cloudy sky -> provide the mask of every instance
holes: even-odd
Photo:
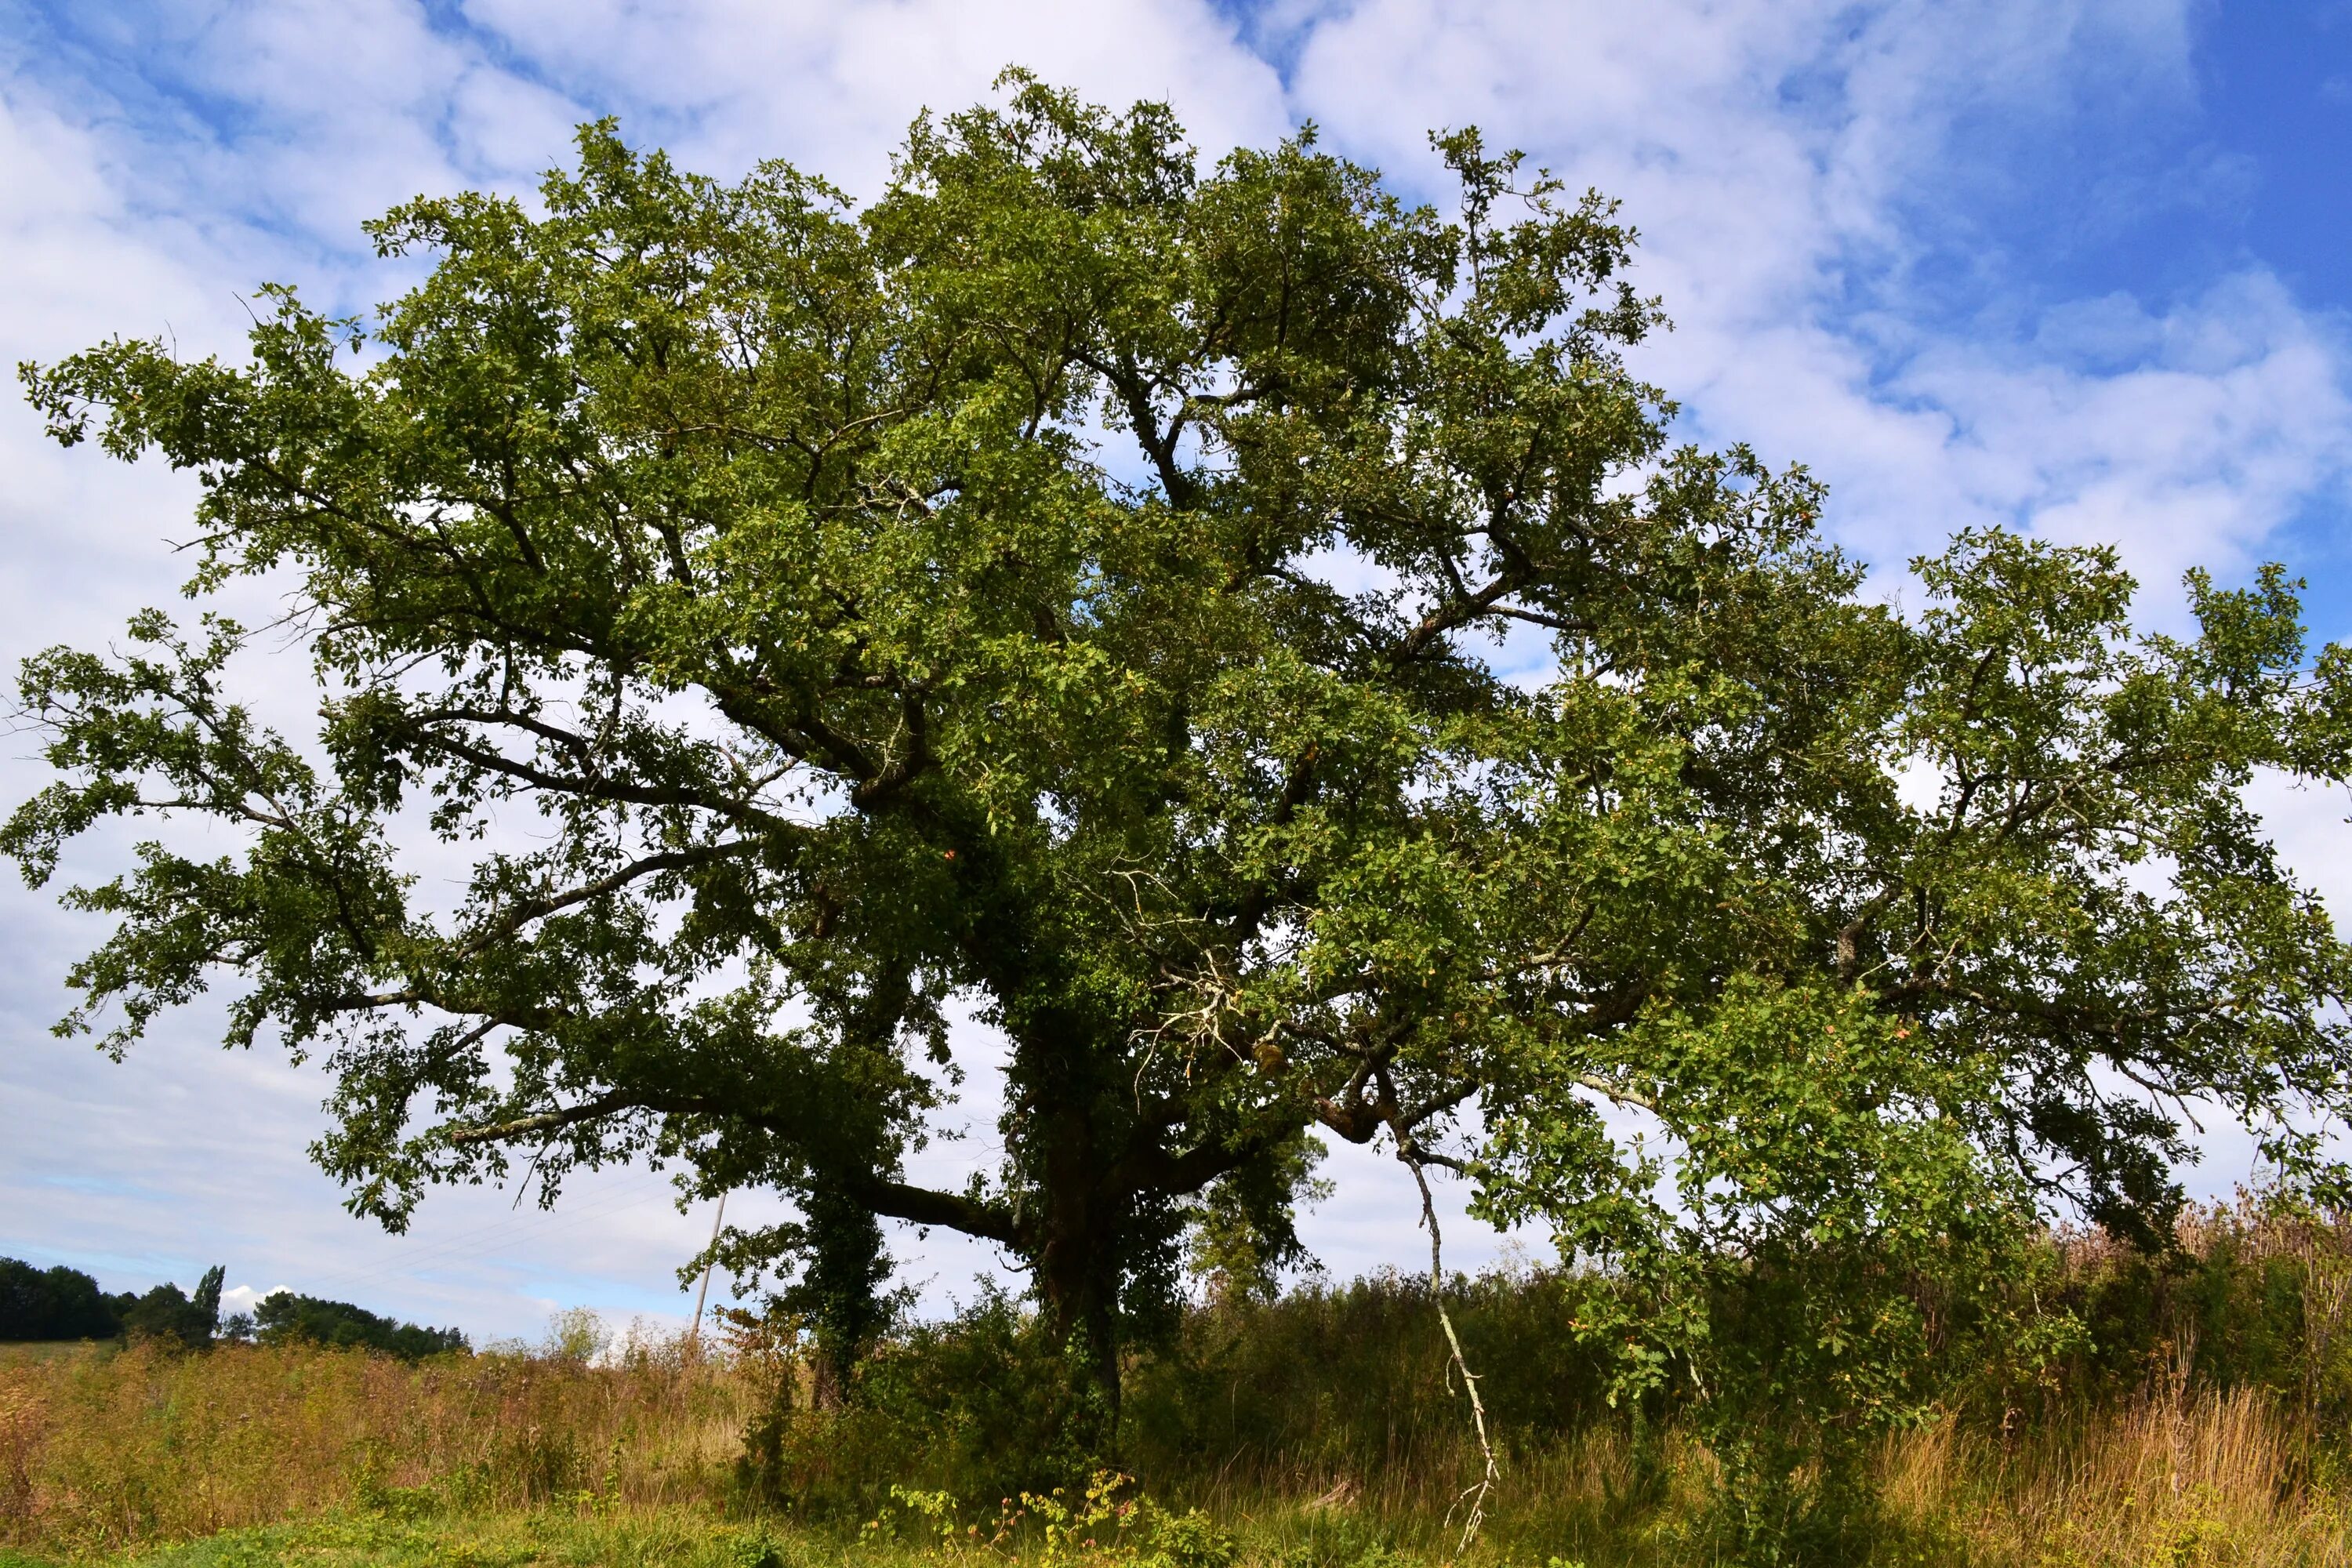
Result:
[[[1112,0],[278,0],[0,4],[0,360],[48,359],[115,333],[171,336],[184,353],[236,353],[255,283],[293,281],[315,301],[361,310],[399,286],[365,251],[359,222],[418,192],[529,187],[582,120],[614,113],[627,134],[719,175],[778,155],[870,195],[914,113],[971,103],[1013,62],[1107,101],[1171,100],[1205,153],[1275,140],[1304,121],[1412,194],[1437,194],[1425,131],[1475,121],[1570,180],[1621,196],[1677,331],[1646,349],[1642,369],[1684,400],[1686,435],[1811,464],[1834,485],[1830,528],[1864,558],[1890,568],[1970,521],[2122,544],[2162,623],[2190,563],[2233,576],[2274,557],[2306,574],[2318,632],[2352,634],[2352,0],[1687,0],[1684,3]],[[491,1335],[533,1332],[558,1305],[670,1319],[689,1309],[673,1271],[708,1232],[708,1212],[677,1213],[662,1178],[635,1170],[578,1182],[551,1214],[482,1190],[435,1197],[405,1239],[353,1221],[304,1157],[323,1082],[273,1058],[219,1052],[215,1011],[191,1008],[120,1067],[46,1032],[67,1002],[59,976],[93,932],[11,880],[0,892],[0,1253],[89,1268],[111,1289],[193,1278],[215,1260],[245,1291],[285,1284]],[[0,407],[0,665],[56,641],[102,645],[139,606],[173,599],[191,488],[179,477],[44,447],[31,412]],[[1393,1168],[1334,1159],[1341,1191],[1306,1228],[1339,1275],[1425,1256]],[[2281,794],[2266,802],[2280,835],[2343,912],[2352,912],[2343,800]],[[931,1304],[968,1294],[985,1253],[903,1238],[898,1250]],[[0,750],[0,791],[13,803],[38,783],[23,734]],[[2197,1185],[2224,1191],[2246,1172],[2222,1142]],[[1503,1243],[1456,1224],[1455,1257],[1475,1265]],[[974,1103],[975,1138],[940,1159],[985,1157],[989,1110]]]

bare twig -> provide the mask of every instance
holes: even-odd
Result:
[[[1469,1507],[1457,1552],[1466,1554],[1484,1521],[1486,1506],[1499,1479],[1499,1469],[1488,1433],[1484,1405],[1477,1386],[1477,1375],[1471,1371],[1445,1304],[1440,1230],[1424,1167],[1428,1158],[1413,1141],[1400,1140],[1399,1157],[1413,1174],[1420,1194],[1423,1222],[1431,1239],[1433,1301],[1448,1344],[1453,1368],[1460,1373],[1470,1404],[1475,1432],[1482,1453],[1484,1469],[1479,1480],[1463,1492],[1454,1506],[1467,1500]],[[1450,1523],[1454,1510],[1449,1508],[1446,1521]]]

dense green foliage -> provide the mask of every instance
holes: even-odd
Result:
[[[362,1347],[407,1360],[468,1349],[467,1338],[456,1328],[429,1328],[376,1314],[351,1303],[315,1298],[281,1289],[257,1301],[254,1314],[256,1337],[263,1343],[306,1342],[332,1347]]]
[[[43,1270],[16,1258],[0,1258],[0,1341],[28,1342],[113,1338],[120,1331],[117,1303],[100,1291],[93,1277],[60,1265]]]
[[[365,1348],[409,1360],[469,1348],[460,1330],[423,1327],[374,1313],[352,1304],[279,1290],[259,1300],[252,1316],[223,1319],[219,1308],[225,1268],[215,1266],[202,1277],[193,1296],[169,1281],[140,1293],[104,1294],[91,1276],[60,1266],[43,1271],[16,1258],[0,1258],[0,1342],[116,1339],[158,1340],[189,1350],[207,1349],[219,1340]]]
[[[192,1296],[170,1281],[154,1287],[142,1295],[124,1300],[120,1314],[121,1332],[129,1339],[165,1341],[188,1350],[203,1350],[211,1346],[221,1326],[219,1305],[226,1269],[216,1264],[203,1276]]]
[[[187,1349],[208,1348],[220,1328],[219,1300],[225,1270],[217,1266],[205,1272],[193,1295],[167,1281],[142,1293],[103,1294],[91,1276],[60,1266],[43,1271],[17,1259],[0,1258],[0,1341],[30,1342],[113,1339],[162,1340]]]
[[[327,1054],[335,1123],[318,1152],[362,1211],[400,1226],[428,1183],[503,1176],[520,1149],[550,1195],[572,1165],[652,1156],[703,1194],[758,1184],[798,1199],[800,1221],[721,1245],[739,1269],[783,1266],[843,1360],[877,1331],[883,1219],[965,1231],[1021,1260],[1074,1382],[1054,1415],[1082,1449],[1108,1441],[1127,1343],[1173,1330],[1185,1237],[1262,1272],[1283,1260],[1315,1131],[1466,1174],[1488,1216],[1540,1229],[1619,1282],[1576,1321],[1632,1405],[1678,1378],[1759,1541],[1843,1488],[1866,1437],[1925,1412],[1939,1339],[2031,1359],[2065,1336],[2003,1287],[2055,1208],[2147,1239],[2168,1233],[2192,1104],[2240,1119],[2291,1184],[2342,1191],[2322,1130],[2351,1107],[2347,950],[2243,802],[2256,772],[2341,782],[2352,699],[2341,649],[2308,660],[2292,579],[2189,580],[2193,636],[2141,636],[2116,553],[1975,531],[1915,566],[1926,602],[1899,613],[1817,535],[1822,492],[1804,473],[1671,443],[1672,405],[1623,360],[1660,317],[1624,280],[1632,234],[1462,132],[1438,141],[1460,189],[1448,212],[1415,206],[1305,137],[1202,167],[1161,107],[1113,115],[1017,79],[1006,103],[916,126],[887,190],[866,207],[780,163],[723,185],[589,127],[541,213],[481,195],[413,202],[372,228],[385,253],[435,258],[425,281],[367,322],[328,320],[278,288],[240,366],[122,341],[24,374],[58,439],[163,458],[201,476],[199,594],[246,574],[292,584],[320,690],[316,736],[275,734],[233,699],[244,630],[141,616],[121,658],[56,648],[26,663],[22,693],[58,775],[0,835],[36,884],[74,836],[115,815],[209,817],[243,847],[207,858],[166,834],[70,902],[117,923],[71,976],[113,1052],[225,970],[239,977],[229,1038]],[[954,1083],[945,1019],[965,1003],[1007,1041],[1002,1164],[956,1191],[905,1179]]]
[[[2079,1475],[2098,1464],[2098,1426],[2142,1409],[2170,1412],[2149,1436],[2165,1447],[2185,1443],[2182,1411],[2244,1396],[2275,1415],[2284,1436],[2253,1485],[2287,1500],[2352,1476],[2352,1226],[2293,1205],[2249,1205],[2191,1213],[2166,1247],[2152,1254],[2098,1233],[2044,1234],[2000,1291],[2019,1313],[2066,1314],[2083,1328],[2042,1355],[1987,1354],[1976,1336],[1947,1331],[1958,1293],[1933,1279],[1913,1281],[1916,1305],[1932,1324],[1922,1387],[1947,1440],[1984,1447],[1999,1467]],[[1126,1462],[1155,1494],[1233,1515],[1278,1497],[1339,1496],[1338,1539],[1451,1554],[1458,1542],[1442,1521],[1480,1467],[1425,1279],[1391,1275],[1341,1283],[1310,1280],[1267,1300],[1234,1295],[1185,1311],[1177,1333],[1129,1366],[1123,1418]],[[1445,1300],[1481,1382],[1508,1477],[1495,1521],[1507,1562],[1570,1553],[1653,1561],[1658,1527],[1689,1504],[1693,1426],[1707,1420],[1703,1365],[1678,1359],[1637,1405],[1609,1403],[1616,1362],[1579,1326],[1619,1284],[1604,1277],[1524,1268],[1449,1281]],[[1081,1483],[1086,1467],[1054,1416],[1055,1343],[1035,1317],[992,1297],[952,1321],[898,1331],[862,1364],[850,1405],[758,1428],[758,1493],[803,1518],[850,1522],[888,1510],[895,1486],[961,1497],[983,1520],[992,1498]],[[1810,1561],[1911,1561],[1919,1543],[1865,1505],[1812,1519]],[[1695,1561],[1741,1544],[1724,1521],[1680,1519]],[[1608,1455],[1601,1475],[1579,1472],[1574,1455]]]

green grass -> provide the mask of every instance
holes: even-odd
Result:
[[[110,1568],[807,1568],[855,1559],[881,1568],[887,1553],[779,1532],[768,1525],[728,1523],[698,1508],[680,1508],[599,1517],[564,1511],[408,1520],[359,1513],[299,1523],[232,1531],[193,1542],[89,1561]],[[66,1568],[61,1562],[0,1550],[0,1568]]]
[[[61,1361],[86,1354],[94,1355],[110,1352],[116,1347],[113,1342],[99,1342],[85,1341],[34,1342],[0,1341],[0,1363],[13,1362],[26,1363]],[[5,1568],[8,1559],[0,1558],[0,1568]]]

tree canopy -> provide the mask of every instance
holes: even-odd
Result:
[[[102,1293],[93,1277],[59,1264],[44,1270],[17,1258],[0,1258],[0,1342],[111,1339],[121,1331],[117,1303]]]
[[[214,1342],[221,1326],[220,1302],[226,1268],[216,1264],[203,1275],[192,1296],[167,1280],[137,1297],[118,1299],[121,1332],[129,1340],[165,1342],[188,1350],[207,1350]]]
[[[467,1339],[459,1330],[425,1327],[373,1312],[351,1303],[317,1298],[280,1289],[258,1300],[253,1314],[255,1337],[263,1344],[303,1342],[340,1348],[359,1346],[411,1361],[469,1349]]]
[[[278,287],[236,365],[121,340],[24,375],[58,439],[163,457],[201,477],[199,595],[248,574],[289,584],[320,695],[315,734],[273,732],[234,698],[244,627],[142,616],[120,657],[55,648],[26,662],[22,692],[58,778],[10,820],[4,845],[37,885],[72,837],[113,816],[212,818],[243,845],[210,859],[167,837],[67,900],[116,922],[70,977],[86,999],[64,1022],[120,1054],[166,1008],[233,973],[231,1042],[326,1053],[335,1123],[316,1152],[362,1212],[400,1226],[426,1185],[653,1156],[700,1192],[763,1185],[798,1199],[803,1223],[730,1239],[731,1263],[793,1268],[851,1335],[882,1279],[880,1221],[955,1229],[1003,1247],[1112,1386],[1119,1342],[1169,1296],[1188,1231],[1279,1261],[1318,1132],[1466,1173],[1484,1209],[1621,1272],[1629,1376],[1673,1353],[1820,1397],[1790,1419],[1848,1422],[1901,1404],[1900,1380],[1853,1348],[1926,1331],[1898,1289],[1907,1272],[1991,1255],[2053,1207],[2146,1237],[2168,1224],[2192,1111],[2240,1119],[2293,1179],[2336,1179],[2326,1129],[2347,1104],[2347,949],[2245,803],[2257,771],[2337,783],[2347,773],[2345,655],[2307,653],[2292,579],[2275,567],[2234,588],[2192,574],[2193,637],[2141,635],[2116,552],[1979,531],[1913,565],[1925,602],[1899,611],[1819,533],[1824,492],[1803,470],[1675,443],[1673,405],[1624,359],[1663,318],[1627,279],[1632,231],[1465,132],[1436,139],[1459,194],[1439,211],[1299,137],[1203,166],[1164,107],[1108,113],[1016,75],[997,104],[914,126],[887,190],[866,205],[781,163],[730,184],[688,174],[593,125],[534,205],[485,194],[416,200],[370,228],[383,255],[432,258],[416,288],[368,320],[330,319]],[[952,1088],[947,1020],[964,1005],[1004,1038],[1003,1162],[954,1191],[908,1179]],[[1732,1279],[1789,1287],[1801,1329],[1728,1342]]]

